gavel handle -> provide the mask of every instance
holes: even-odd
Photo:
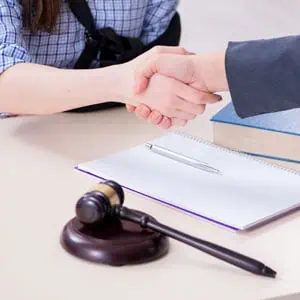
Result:
[[[116,213],[120,218],[124,220],[128,220],[138,224],[142,227],[152,229],[153,231],[161,233],[174,239],[204,252],[214,257],[236,266],[243,269],[256,274],[262,275],[262,269],[266,276],[271,277],[275,277],[276,273],[270,269],[260,262],[251,258],[218,245],[212,243],[189,235],[172,228],[160,223],[155,220],[150,216],[145,214],[140,215],[125,207],[120,207],[116,209]]]

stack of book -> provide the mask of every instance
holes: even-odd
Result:
[[[211,120],[213,123],[213,139],[214,143],[235,150],[267,160],[272,163],[278,164],[290,168],[300,170],[300,109],[294,109],[280,112],[264,114],[252,117],[242,119],[236,113],[233,104],[230,103],[213,116]]]

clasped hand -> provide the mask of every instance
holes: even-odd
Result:
[[[138,118],[148,120],[155,125],[159,126],[166,129],[172,126],[184,126],[189,121],[204,113],[207,104],[211,104],[221,100],[221,96],[210,91],[205,81],[205,68],[201,66],[201,60],[204,61],[202,57],[189,52],[182,48],[178,47],[166,47],[160,46],[154,48],[128,64],[133,64],[135,85],[133,95],[126,105],[129,112],[135,113]]]

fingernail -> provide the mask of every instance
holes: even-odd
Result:
[[[164,129],[169,129],[172,125],[172,121],[168,118],[165,117],[162,122],[163,123],[161,123]]]
[[[146,108],[142,108],[141,111],[141,113],[143,117],[147,117],[149,113],[148,109]]]

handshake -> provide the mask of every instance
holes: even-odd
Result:
[[[225,54],[221,53],[202,55],[198,55],[191,53],[180,47],[168,47],[160,46],[154,48],[130,62],[126,64],[126,73],[127,78],[133,78],[134,85],[133,92],[125,103],[128,111],[136,114],[138,118],[148,120],[153,124],[165,129],[175,126],[184,126],[191,120],[204,113],[207,104],[212,104],[222,100],[221,96],[216,93],[228,90],[228,84],[226,79],[225,64]]]

